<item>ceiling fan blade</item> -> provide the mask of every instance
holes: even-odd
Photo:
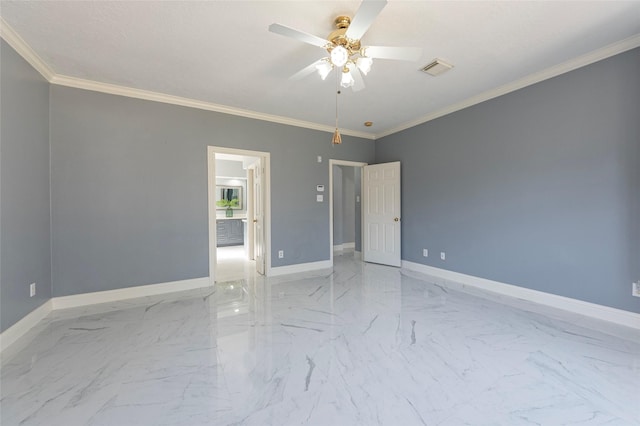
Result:
[[[329,44],[328,40],[321,38],[311,34],[282,25],[283,24],[274,23],[269,26],[269,31],[278,34],[288,37],[293,38],[306,43],[323,48]]]
[[[403,60],[410,61],[417,61],[422,54],[422,49],[413,47],[397,47],[375,46],[368,46],[363,49],[365,56],[372,58],[383,59]]]
[[[288,78],[291,80],[299,80],[313,73],[317,70],[316,66],[324,60],[322,59],[319,60],[314,62],[308,66],[302,69]]]
[[[355,65],[350,63],[348,67],[354,79],[354,84],[351,89],[355,92],[362,90],[365,88],[365,83],[360,71]]]
[[[387,2],[386,0],[363,0],[358,10],[346,32],[346,37],[353,40],[360,40],[369,28],[382,9],[386,6]]]

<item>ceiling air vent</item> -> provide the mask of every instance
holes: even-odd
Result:
[[[453,68],[453,65],[449,64],[444,61],[440,59],[435,59],[433,62],[427,65],[420,70],[432,76],[437,76]]]

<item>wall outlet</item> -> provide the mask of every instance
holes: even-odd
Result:
[[[445,252],[441,252],[440,255],[441,260],[444,260],[442,261],[446,260],[446,254]]]
[[[636,297],[640,297],[640,280],[636,282],[633,282],[632,285],[632,295]]]
[[[29,288],[30,290],[30,297],[34,297],[36,294],[36,283],[31,283]]]
[[[424,248],[426,249],[423,249],[423,257],[428,257],[428,249]]]
[[[280,259],[284,258],[284,252],[283,250],[279,250],[278,253],[278,258]]]

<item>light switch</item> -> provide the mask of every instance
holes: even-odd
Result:
[[[356,202],[360,202],[360,197],[358,194],[356,197]]]
[[[317,162],[320,163],[322,162],[322,156],[317,156]]]
[[[317,202],[323,202],[323,196],[322,194],[318,194],[317,197]]]

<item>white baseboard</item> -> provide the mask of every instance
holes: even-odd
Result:
[[[44,319],[52,310],[52,306],[51,299],[49,299],[40,306],[32,311],[13,325],[0,334],[0,353],[17,341],[21,337],[23,336]]]
[[[323,261],[313,262],[298,264],[276,267],[272,267],[270,272],[270,276],[278,276],[297,273],[307,272],[324,269],[332,268],[333,266],[331,260],[327,260]]]
[[[188,290],[206,287],[210,286],[209,276],[201,278],[155,284],[112,290],[88,293],[52,298],[20,320],[15,324],[0,334],[0,353],[10,346],[27,333],[54,310],[64,309],[142,297],[151,296]]]
[[[347,251],[351,250],[355,250],[355,242],[348,242],[350,243],[345,243],[337,245],[334,245],[333,248],[334,253],[339,252]]]
[[[109,302],[176,292],[211,286],[209,277],[203,277],[201,278],[154,284],[131,287],[119,289],[66,296],[56,297],[51,300],[53,310],[64,309]]]
[[[571,312],[633,328],[640,329],[640,314],[561,296],[482,278],[407,261],[402,261],[402,268],[413,271],[422,273],[468,286],[509,296]]]

